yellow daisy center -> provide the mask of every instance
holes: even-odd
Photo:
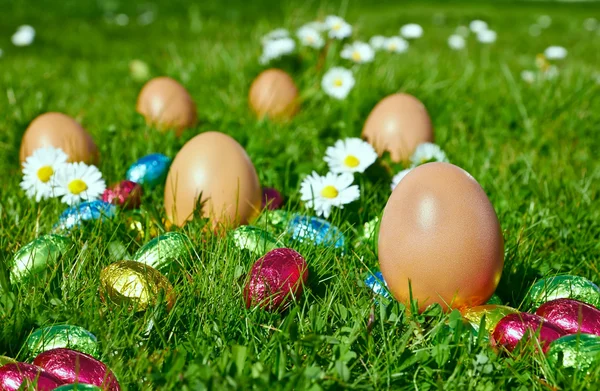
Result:
[[[306,39],[308,43],[312,43],[314,42],[314,38],[312,36],[308,36]]]
[[[341,27],[341,23],[335,23],[337,24],[333,25],[332,29],[336,31],[340,30],[342,26]]]
[[[47,183],[55,172],[51,166],[43,166],[37,171],[37,175],[38,179],[44,183]]]
[[[359,52],[358,51],[354,51],[352,54],[352,59],[355,61],[359,61],[361,60],[361,56]]]
[[[343,84],[343,83],[342,79],[338,78],[339,79],[335,79],[333,84],[337,87],[341,87]]]
[[[389,45],[389,49],[392,50],[392,51],[397,49],[397,45],[394,43],[393,43]]]
[[[358,166],[360,162],[358,158],[352,155],[349,155],[345,158],[344,163],[345,165],[349,167],[353,168]]]
[[[339,193],[337,189],[333,186],[331,185],[327,185],[329,186],[326,186],[322,189],[321,194],[322,197],[332,199],[337,197]]]
[[[80,179],[74,179],[76,180],[72,180],[68,185],[68,188],[71,193],[77,195],[84,191],[88,189],[88,187],[86,183]]]

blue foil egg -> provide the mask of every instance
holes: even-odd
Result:
[[[116,206],[98,199],[94,201],[87,201],[74,206],[72,206],[65,210],[59,217],[59,222],[54,227],[55,231],[69,230],[75,226],[80,225],[82,221],[101,219],[107,219],[115,216]]]
[[[293,217],[290,221],[287,229],[292,238],[301,242],[309,241],[317,245],[332,247],[343,250],[345,246],[345,240],[344,236],[340,230],[325,220],[318,218],[298,215]]]
[[[131,165],[126,174],[126,179],[140,184],[150,188],[154,187],[164,182],[171,164],[171,158],[159,153],[154,153],[141,158]]]
[[[370,273],[365,280],[365,285],[370,289],[377,295],[382,296],[386,298],[392,298],[387,288],[387,285],[383,277],[382,273],[379,271],[374,273]]]

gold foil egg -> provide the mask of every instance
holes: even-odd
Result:
[[[49,112],[36,117],[31,123],[25,132],[22,138],[20,150],[20,160],[22,164],[35,150],[40,148],[49,147],[59,148],[66,153],[70,162],[84,162],[90,164],[96,164],[99,160],[99,155],[97,147],[89,133],[76,121],[72,118],[64,114],[55,112]]]
[[[285,72],[279,69],[269,69],[262,72],[253,82],[250,88],[249,95],[249,103],[252,109],[259,118],[268,117],[272,119],[288,119],[294,116],[299,109],[298,98],[298,90],[291,76]]]
[[[118,261],[106,267],[102,270],[100,275],[101,289],[101,296],[104,301],[108,300],[119,305],[126,305],[131,309],[137,311],[143,311],[150,307],[156,305],[162,291],[167,302],[167,308],[171,309],[175,301],[175,296],[173,288],[165,276],[155,269],[147,265],[134,261]]]
[[[137,106],[137,111],[145,117],[147,124],[155,126],[162,130],[171,129],[175,129],[177,137],[181,135],[184,129],[192,127],[197,123],[197,116],[195,104],[192,98],[186,89],[178,82],[168,77],[159,77],[151,80],[144,85],[138,97]]]

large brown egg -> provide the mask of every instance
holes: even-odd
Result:
[[[407,161],[419,144],[426,142],[433,142],[434,134],[430,118],[424,105],[416,98],[408,94],[398,93],[386,97],[375,106],[369,115],[363,127],[362,135],[376,150],[380,156],[387,150],[390,154],[391,158],[394,162]]]
[[[166,182],[164,201],[167,217],[173,223],[181,226],[200,212],[195,208],[202,208],[201,216],[210,218],[213,224],[234,225],[245,224],[260,211],[262,193],[257,174],[251,161],[244,149],[231,137],[219,132],[207,132],[197,136],[186,143],[176,156],[170,168]]]
[[[173,79],[168,77],[159,77],[151,80],[144,85],[138,97],[137,106],[137,111],[145,117],[147,123],[157,127],[162,130],[171,129],[175,129],[177,136],[181,135],[184,129],[192,127],[196,124],[197,118],[196,108],[191,96],[183,86]]]
[[[378,239],[379,259],[381,270],[391,292],[398,301],[408,303],[410,296],[409,283],[412,290],[412,297],[417,300],[421,311],[433,303],[440,303],[444,309],[469,307],[484,304],[493,294],[500,279],[503,265],[504,245],[499,222],[493,207],[482,188],[472,176],[461,168],[448,163],[435,162],[419,166],[406,175],[392,193],[383,212]]]
[[[250,88],[249,97],[249,103],[252,109],[259,118],[268,117],[272,119],[288,119],[295,115],[299,108],[298,101],[298,90],[293,80],[290,75],[283,71],[278,69],[268,69],[260,74],[253,82]]]
[[[23,136],[20,149],[20,161],[23,162],[37,149],[45,147],[53,147],[62,149],[68,156],[70,162],[84,162],[90,164],[97,163],[99,159],[98,150],[92,138],[82,126],[72,118],[64,114],[56,112],[49,112],[36,117],[30,124]]]

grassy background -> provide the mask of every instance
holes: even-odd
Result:
[[[235,137],[248,151],[264,185],[279,188],[287,198],[287,209],[298,210],[299,181],[313,169],[325,173],[324,149],[340,137],[359,135],[366,116],[380,98],[397,90],[414,94],[426,104],[435,126],[437,140],[453,162],[473,174],[487,192],[500,218],[506,244],[505,270],[497,293],[506,304],[518,307],[530,284],[539,277],[570,272],[600,283],[600,216],[599,199],[600,104],[595,76],[600,70],[600,35],[583,30],[583,19],[600,15],[599,4],[483,2],[343,2],[191,2],[175,0],[135,4],[116,1],[0,1],[0,114],[0,171],[4,183],[0,190],[0,252],[5,263],[20,246],[49,231],[64,207],[54,200],[35,205],[19,189],[18,151],[21,137],[31,119],[46,111],[60,111],[75,117],[93,136],[103,156],[100,168],[109,183],[122,179],[130,163],[149,152],[161,152],[171,156],[188,140],[201,131],[220,130]],[[0,295],[0,353],[25,360],[21,345],[33,328],[63,322],[81,325],[100,338],[103,360],[114,370],[125,389],[314,389],[362,388],[534,389],[591,387],[600,380],[600,369],[591,375],[552,371],[537,352],[498,357],[484,340],[474,338],[454,314],[442,314],[437,307],[420,316],[409,316],[398,303],[375,304],[362,283],[369,268],[377,267],[377,258],[368,246],[355,248],[345,256],[305,245],[295,246],[309,262],[311,275],[306,293],[297,305],[282,315],[243,308],[240,279],[254,260],[225,240],[203,234],[195,221],[184,228],[196,245],[183,271],[172,277],[180,299],[168,315],[161,306],[140,316],[100,302],[98,291],[100,269],[115,260],[108,244],[121,240],[132,253],[142,244],[126,235],[122,215],[113,222],[75,232],[79,249],[76,259],[78,275],[57,272],[23,286],[4,287]],[[327,99],[317,88],[323,71],[314,69],[315,54],[304,50],[298,60],[287,60],[274,64],[293,73],[304,94],[303,110],[289,125],[255,121],[246,105],[250,81],[259,73],[260,36],[276,27],[294,28],[328,13],[343,14],[355,28],[355,38],[366,39],[375,34],[394,35],[403,23],[420,22],[427,32],[405,55],[378,55],[374,63],[356,68],[357,85],[345,102]],[[136,97],[143,83],[132,80],[127,64],[134,58],[150,64],[152,76],[167,75],[182,81],[196,101],[201,123],[178,139],[147,127],[135,111]],[[362,179],[362,199],[353,210],[332,217],[352,241],[358,225],[379,214],[389,195],[389,176]],[[534,68],[535,55],[553,43],[570,50],[557,80],[528,86],[519,79],[521,70]],[[470,39],[467,51],[452,52],[445,41],[457,26],[476,18],[485,19],[498,34],[497,44],[483,47]],[[32,24],[37,30],[36,42],[28,48],[14,48],[9,38],[20,24]],[[144,196],[144,207],[153,213],[162,214],[162,187]],[[535,38],[528,35],[528,28],[543,13],[552,16],[552,26]],[[128,26],[117,26],[104,17],[123,12],[131,18]],[[151,25],[140,26],[135,18],[150,8],[157,18]],[[152,315],[158,322],[148,338],[143,332]],[[349,65],[332,55],[325,66]]]

